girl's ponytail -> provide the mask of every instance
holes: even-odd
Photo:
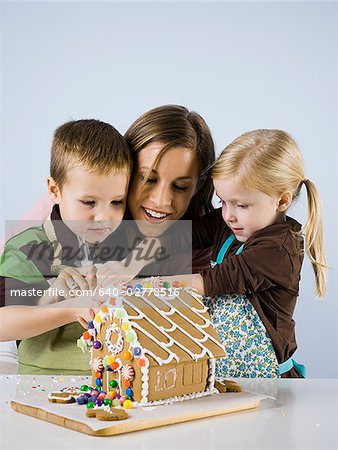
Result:
[[[316,186],[308,179],[304,179],[301,183],[305,185],[307,191],[308,213],[308,220],[304,228],[305,236],[305,247],[314,270],[316,282],[316,290],[317,296],[322,297],[324,296],[326,290],[327,272],[326,274],[327,269],[324,248],[324,238],[323,225],[322,206]]]

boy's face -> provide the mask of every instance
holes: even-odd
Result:
[[[216,192],[222,203],[222,215],[225,222],[232,230],[235,235],[237,240],[244,243],[252,234],[272,224],[283,221],[283,214],[281,211],[285,208],[280,206],[280,199],[277,197],[271,197],[261,191],[242,189],[233,178],[227,179],[213,179]]]
[[[94,173],[81,166],[70,169],[67,174],[66,180],[61,189],[60,189],[52,178],[48,178],[48,187],[52,201],[59,205],[62,219],[73,232],[84,239],[88,243],[102,242],[111,233],[116,229],[121,222],[123,218],[125,210],[129,178],[127,173],[113,171],[106,175]]]

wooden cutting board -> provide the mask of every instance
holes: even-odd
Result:
[[[170,405],[143,407],[135,408],[127,411],[129,415],[128,419],[120,421],[106,422],[87,418],[85,413],[86,407],[75,404],[62,405],[53,403],[49,403],[47,399],[39,404],[29,404],[24,400],[11,401],[11,406],[17,412],[70,429],[94,436],[110,436],[174,424],[253,409],[258,407],[264,396],[243,392],[239,393],[228,393],[175,403]]]

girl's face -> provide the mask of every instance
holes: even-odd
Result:
[[[280,210],[280,198],[276,197],[271,197],[261,191],[242,189],[232,177],[228,179],[215,179],[213,180],[217,196],[218,196],[222,203],[222,215],[225,222],[232,230],[235,235],[237,240],[244,243],[252,234],[272,224],[282,222],[283,220],[283,214]]]
[[[177,147],[165,151],[146,181],[144,177],[152,165],[156,157],[163,147],[161,143],[156,142],[148,145],[137,155],[135,163],[136,165],[129,192],[128,203],[133,219],[138,221],[138,227],[144,235],[153,237],[161,235],[170,225],[172,220],[177,220],[183,217],[196,190],[198,179],[198,164],[194,150],[182,147]]]

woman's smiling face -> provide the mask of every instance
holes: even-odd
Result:
[[[148,145],[138,153],[135,163],[135,168],[130,187],[128,199],[129,208],[134,220],[140,221],[137,225],[143,234],[149,236],[160,236],[170,225],[172,220],[177,220],[183,217],[197,188],[198,178],[198,163],[196,159],[196,154],[193,150],[182,147],[176,147],[165,151],[160,157],[159,161],[149,175],[146,181],[145,176],[163,147],[161,143],[155,142]]]

